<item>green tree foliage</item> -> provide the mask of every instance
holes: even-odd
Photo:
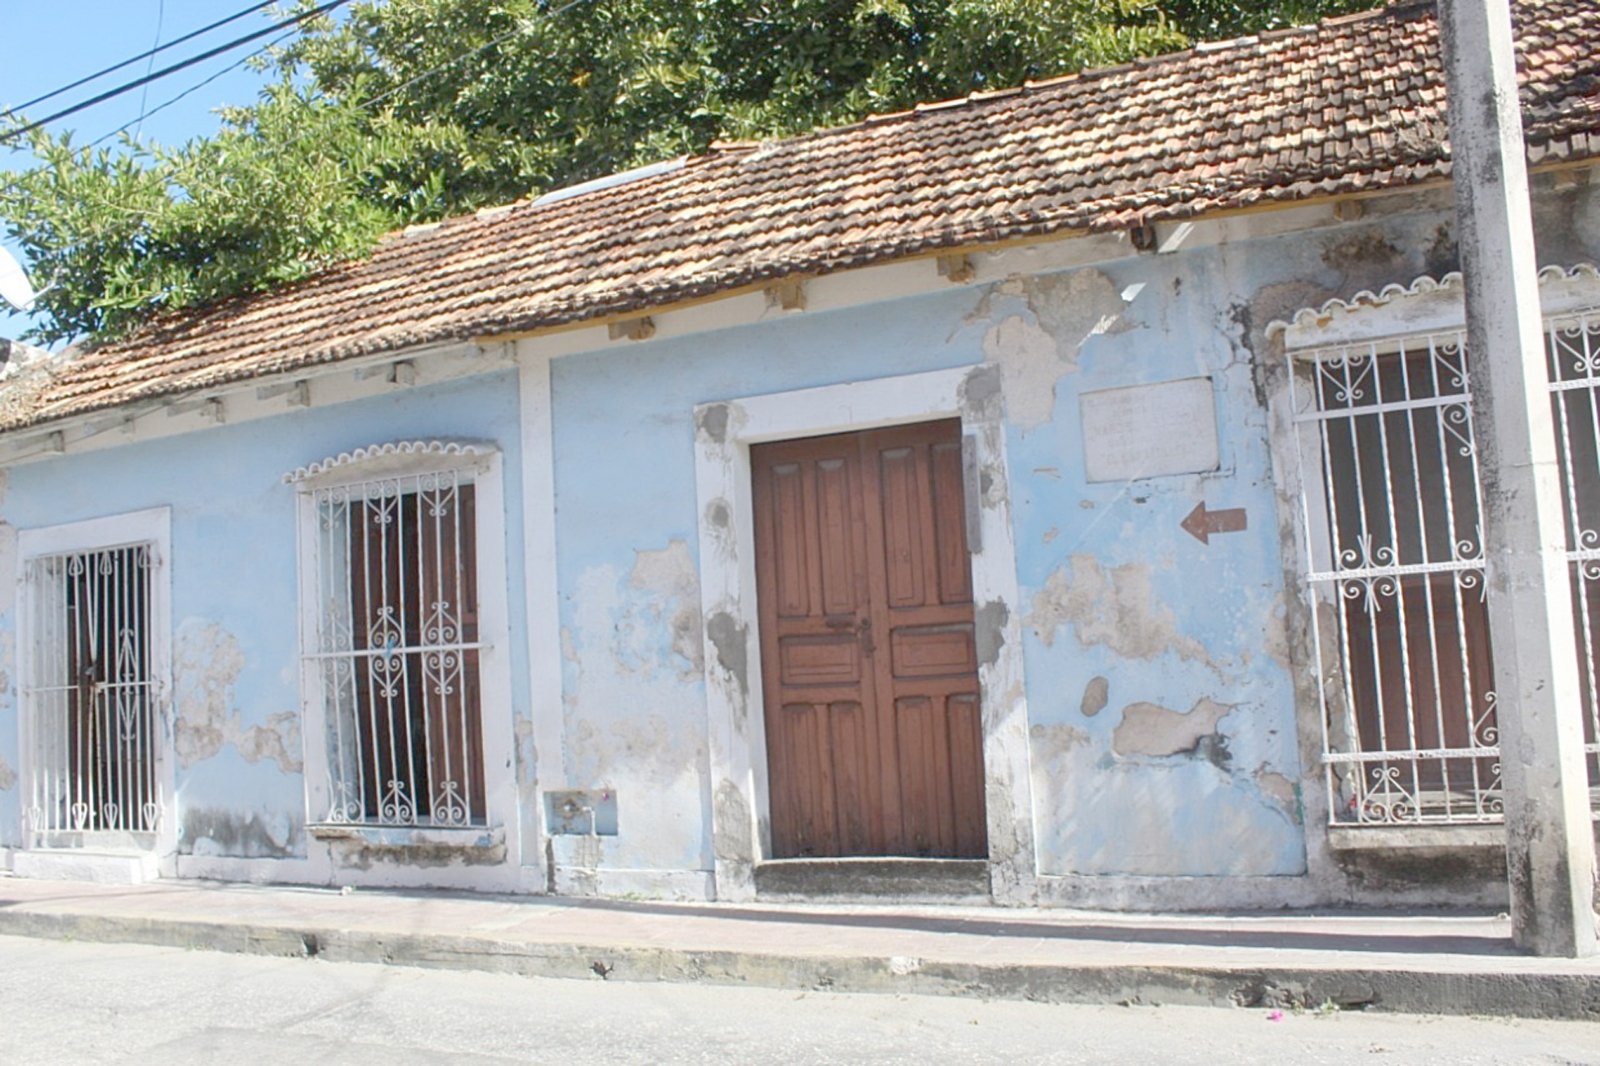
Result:
[[[279,284],[368,251],[382,232],[404,223],[431,220],[704,148],[714,140],[781,136],[941,99],[1182,47],[1196,36],[1230,35],[1346,9],[1350,0],[1276,0],[1247,7],[1213,0],[614,0],[362,0],[340,21],[319,20],[271,63],[272,83],[255,104],[226,112],[220,133],[173,150],[126,140],[110,151],[77,148],[69,137],[34,137],[35,168],[0,178],[0,213],[39,277],[55,283],[42,298],[37,340],[116,336],[155,313]]]

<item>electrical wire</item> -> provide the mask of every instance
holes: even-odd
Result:
[[[483,44],[463,52],[440,64],[416,75],[380,94],[354,105],[357,109],[364,110],[426,79],[451,68],[525,31],[526,25],[521,24]],[[297,23],[291,30],[228,68],[215,74],[152,110],[152,114],[172,104],[254,57],[265,52],[298,31],[298,22],[348,1],[333,0],[298,20],[288,20]],[[568,0],[561,5],[541,15],[546,19],[552,19],[590,0]],[[94,147],[123,131],[131,122],[104,135],[88,146]],[[291,147],[316,131],[307,130],[284,144],[283,148]],[[70,251],[88,242],[72,242],[57,249],[58,253]],[[12,135],[0,135],[0,141]]]
[[[290,26],[298,26],[312,18],[330,12],[351,0],[329,0],[316,8],[285,20],[265,29],[244,36],[141,78],[100,94],[92,98],[25,125],[0,133],[0,143],[25,134],[57,120],[71,115],[211,58]]]
[[[160,44],[164,26],[164,18],[165,0],[158,0],[158,13],[156,33],[151,55],[147,66],[146,77],[152,72],[155,60],[154,55]],[[148,82],[141,90],[139,109],[138,128],[135,132],[135,138],[141,130],[148,98]]]
[[[51,91],[15,107],[3,109],[10,113],[22,111],[145,59],[252,14],[274,5],[279,0],[264,0],[241,11],[137,55]]]
[[[132,120],[110,131],[85,146],[91,148],[97,147],[145,118],[155,115],[222,77],[236,70],[281,44],[297,33],[299,29],[293,29],[270,41],[265,45],[172,97],[141,115],[138,120]]]

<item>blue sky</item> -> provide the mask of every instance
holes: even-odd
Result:
[[[251,0],[0,0],[0,107],[12,107],[147,50],[159,40],[164,43],[251,6]],[[216,107],[253,101],[263,78],[247,68],[227,69],[272,37],[268,37],[151,83],[143,97],[139,88],[51,125],[51,131],[74,130],[76,143],[87,143],[139,119],[142,107],[153,109],[217,74],[221,76],[142,121],[142,135],[166,143],[180,143],[217,127]],[[272,24],[270,9],[234,22],[153,57],[156,70]],[[29,109],[30,117],[40,117],[144,75],[148,59]],[[0,147],[0,170],[27,169],[32,157],[24,150]],[[0,315],[0,337],[16,337],[28,327],[24,315]],[[48,279],[34,277],[35,286],[43,286]]]

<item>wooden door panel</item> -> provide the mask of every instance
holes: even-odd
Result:
[[[897,698],[894,707],[901,772],[899,783],[902,795],[903,844],[907,853],[924,856],[950,854],[954,848],[954,816],[951,792],[949,736],[943,703],[923,695]]]
[[[986,788],[982,751],[982,728],[979,699],[975,692],[950,696],[946,702],[951,754],[951,775],[955,828],[955,853],[959,855],[984,855],[987,850],[987,829],[985,813]]]
[[[831,748],[831,726],[827,704],[793,703],[783,706],[775,717],[778,725],[769,739],[778,757],[772,773],[774,807],[784,809],[785,817],[773,821],[774,845],[785,855],[829,854],[835,843]]]
[[[963,624],[925,626],[898,626],[892,632],[890,642],[892,672],[897,682],[921,678],[972,675],[977,667],[972,625]]]
[[[922,488],[920,455],[911,447],[893,446],[879,450],[877,457],[878,491],[877,505],[883,525],[882,537],[885,566],[886,595],[889,607],[920,607],[926,603],[924,534],[927,524]]]
[[[858,571],[858,551],[854,535],[856,524],[856,487],[853,465],[843,458],[828,458],[817,461],[815,468],[815,486],[818,534],[817,551],[820,563],[820,606],[823,614],[835,616],[853,612],[860,602],[862,592]]]
[[[884,836],[874,813],[878,806],[879,785],[875,775],[871,726],[862,704],[840,701],[830,707],[832,757],[834,765],[835,827],[836,836],[830,849],[817,853],[823,855],[871,855],[882,849]]]
[[[809,612],[811,601],[809,568],[807,564],[807,527],[804,503],[804,471],[798,462],[775,465],[770,471],[772,518],[770,525],[773,534],[769,548],[771,563],[774,572],[777,614],[784,618],[805,617]]]
[[[858,686],[861,679],[860,649],[857,637],[851,633],[843,636],[790,636],[780,641],[780,682],[784,687],[823,685],[837,685]]]
[[[931,448],[933,525],[937,570],[938,601],[947,604],[968,604],[972,601],[970,561],[966,533],[966,512],[961,441],[936,442]]]
[[[752,453],[758,588],[774,852],[779,856],[870,855],[982,856],[986,851],[981,741],[959,426],[952,421],[753,446]]]

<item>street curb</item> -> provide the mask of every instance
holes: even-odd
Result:
[[[44,913],[0,909],[0,935],[112,943],[128,943],[282,957],[294,957],[570,979],[689,983],[872,994],[893,993],[1077,1004],[1236,1006],[1297,1010],[1377,1008],[1388,1012],[1502,1016],[1600,1021],[1600,974],[1557,973],[1451,972],[1424,970],[1120,965],[982,964],[881,956],[823,956],[639,946],[592,946],[579,943],[506,941],[483,937],[340,930],[336,928]]]

